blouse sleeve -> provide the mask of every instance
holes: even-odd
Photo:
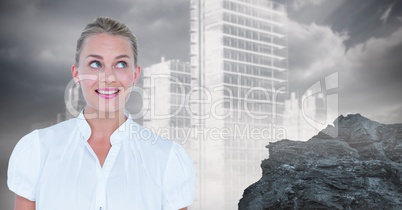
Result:
[[[17,144],[14,149],[12,153],[9,161],[8,172],[8,178],[7,182],[9,189],[20,196],[25,198],[31,201],[35,201],[36,187],[39,179],[40,167],[40,147],[38,135],[38,131],[35,130],[22,138]]]
[[[195,189],[195,172],[193,163],[191,158],[184,150],[180,145],[173,141],[173,143],[170,154],[168,159],[166,168],[163,180],[163,210],[177,210],[191,205],[193,201],[194,197]]]

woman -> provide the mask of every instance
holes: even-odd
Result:
[[[141,69],[137,62],[137,39],[125,24],[110,18],[100,17],[87,25],[77,42],[75,63],[72,67],[72,76],[76,83],[80,85],[87,105],[77,118],[68,120],[48,128],[33,131],[19,141],[11,155],[8,172],[8,186],[15,194],[15,210],[82,210],[119,210],[134,209],[138,210],[159,209],[185,209],[192,203],[195,189],[195,173],[191,159],[178,144],[160,137],[135,123],[124,110],[124,103],[128,100],[130,89],[138,80]]]

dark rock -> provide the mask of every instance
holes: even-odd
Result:
[[[299,141],[283,140],[268,144],[270,157],[262,161],[261,165],[263,172],[261,179],[247,188],[244,192],[239,204],[239,209],[243,210],[292,209],[402,209],[402,124],[386,125],[374,122],[356,113],[356,115],[340,116],[335,120],[334,125],[328,127],[306,142]]]

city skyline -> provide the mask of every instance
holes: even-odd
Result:
[[[73,62],[75,42],[85,24],[101,14],[126,21],[137,35],[140,43],[139,63],[145,67],[157,62],[163,55],[168,59],[178,59],[182,61],[188,61],[190,37],[188,33],[190,26],[188,22],[190,15],[188,11],[190,1],[182,0],[162,2],[156,7],[153,1],[138,1],[137,4],[131,5],[124,1],[116,2],[113,10],[109,5],[99,2],[94,3],[98,11],[90,12],[91,1],[86,1],[79,4],[72,2],[61,2],[54,4],[48,2],[24,3],[24,1],[3,1],[1,22],[8,30],[2,32],[1,59],[2,65],[7,71],[1,82],[1,95],[12,100],[4,100],[1,106],[2,110],[7,110],[5,117],[13,124],[18,123],[18,117],[12,117],[11,113],[25,117],[27,122],[21,124],[23,130],[16,130],[5,121],[1,122],[5,130],[12,130],[20,136],[29,131],[31,123],[50,120],[58,113],[64,110],[63,94],[67,83],[71,78],[70,69]],[[290,55],[290,91],[305,89],[325,74],[340,68],[340,114],[354,113],[358,112],[375,120],[385,123],[397,122],[402,116],[402,110],[398,91],[400,74],[398,70],[400,60],[394,59],[400,49],[402,11],[401,3],[397,1],[362,1],[348,2],[343,0],[335,1],[312,1],[288,0],[283,2],[289,6],[290,32],[291,38],[289,43]],[[77,6],[86,13],[67,18],[69,14],[65,8],[75,9]],[[58,28],[60,35],[56,36],[49,32]],[[370,105],[359,107],[360,101]],[[47,104],[53,104],[46,109],[40,108]],[[380,77],[375,73],[381,70],[382,73]],[[360,78],[356,82],[351,78]],[[22,58],[24,62],[17,62]],[[29,105],[23,101],[30,101]],[[26,92],[27,87],[31,92]]]

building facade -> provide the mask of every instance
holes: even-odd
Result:
[[[334,97],[329,96],[325,93],[321,92],[315,92],[308,90],[301,95],[297,92],[292,92],[289,99],[285,100],[285,112],[283,125],[286,129],[286,138],[289,139],[307,141],[329,125],[333,125],[333,121],[338,117],[338,111],[337,106],[338,102],[337,95]],[[333,133],[330,135],[337,135],[337,133]]]
[[[193,209],[237,209],[237,204],[242,195],[244,189],[261,177],[260,161],[269,156],[265,147],[269,142],[282,137],[280,128],[283,122],[284,102],[287,96],[288,84],[287,54],[286,11],[283,5],[267,0],[191,0],[191,69],[193,73],[192,87],[199,87],[198,96],[202,100],[197,104],[193,106],[196,114],[193,124],[196,131],[195,137],[198,141],[200,179],[199,196],[199,203],[195,203]],[[215,128],[220,134],[227,134],[216,138],[212,132]]]
[[[186,102],[186,96],[191,87],[191,77],[190,64],[187,62],[183,62],[176,60],[171,60],[165,61],[163,57],[160,62],[144,69],[143,74],[143,92],[143,126],[151,129],[160,135],[179,142],[189,149],[190,148],[189,144],[191,143],[187,138],[189,135],[192,123],[191,118],[187,111],[189,106]]]

